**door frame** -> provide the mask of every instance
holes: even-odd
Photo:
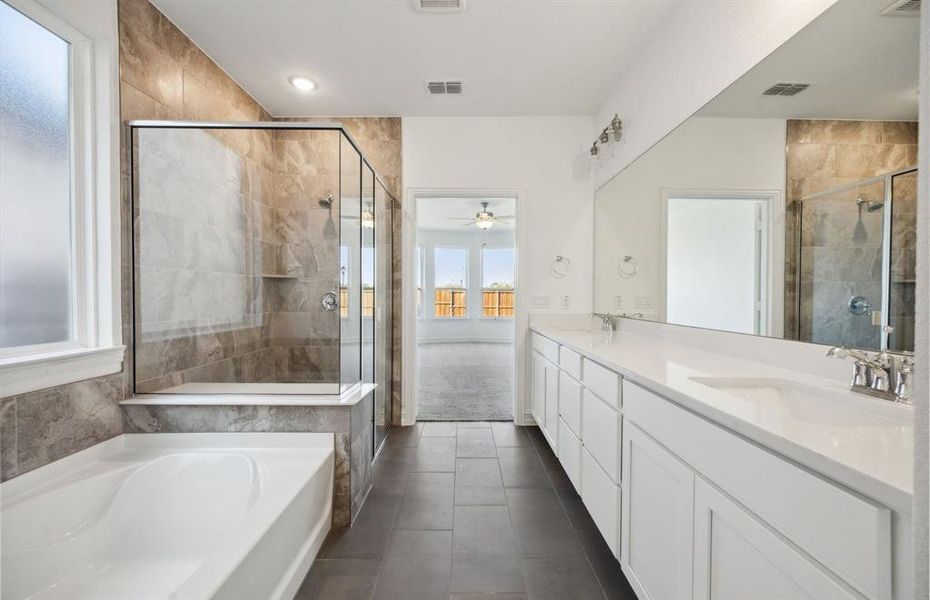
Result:
[[[678,188],[661,188],[660,192],[659,281],[659,300],[660,320],[665,323],[667,315],[667,270],[668,202],[669,198],[702,198],[743,200],[747,199],[758,200],[765,203],[765,238],[763,242],[765,254],[765,277],[762,283],[762,293],[766,299],[766,311],[763,327],[757,335],[782,337],[784,333],[785,308],[784,304],[785,274],[784,264],[785,256],[785,209],[782,190],[748,189]]]
[[[414,268],[417,227],[417,199],[510,197],[514,199],[516,220],[514,261],[516,297],[513,322],[514,332],[514,387],[513,410],[514,422],[519,425],[532,424],[532,417],[527,415],[526,391],[528,387],[526,380],[529,370],[525,368],[526,342],[528,327],[528,300],[522,292],[530,288],[526,279],[527,269],[523,268],[520,251],[526,247],[526,236],[524,212],[526,190],[509,188],[408,188],[402,208],[402,310],[401,365],[402,384],[400,421],[402,425],[413,425],[416,421],[417,408],[416,403],[416,285]]]

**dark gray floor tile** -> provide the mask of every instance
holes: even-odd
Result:
[[[497,457],[497,453],[492,434],[490,429],[464,428],[460,428],[457,433],[456,452],[457,457],[462,458],[493,458]]]
[[[369,600],[372,596],[381,563],[379,560],[365,559],[317,559],[313,564],[312,569],[295,596],[295,600]]]
[[[382,489],[392,489],[397,493],[403,494],[403,487],[412,468],[417,449],[416,447],[396,446],[398,447],[385,447],[375,461],[372,467],[372,477],[373,483],[376,487],[379,483]]]
[[[386,448],[395,447],[409,447],[416,446],[422,431],[423,423],[418,423],[412,426],[396,426],[392,427],[385,443]]]
[[[596,525],[585,507],[581,498],[573,489],[556,488],[556,492],[573,526],[576,530],[585,529],[596,529]]]
[[[375,600],[446,600],[448,596],[451,565],[452,531],[418,531],[396,530],[392,536],[374,594]]]
[[[525,447],[498,447],[498,455],[504,486],[508,488],[515,487],[546,488],[551,487],[551,483],[533,447]]]
[[[321,558],[381,558],[386,547],[403,498],[395,494],[387,493],[377,487],[372,490],[351,528],[332,529],[319,553]]]
[[[523,569],[529,600],[564,600],[570,598],[574,600],[604,600],[605,597],[586,558],[534,558],[532,559],[523,559]]]
[[[456,460],[455,485],[455,505],[506,505],[503,483],[498,462],[495,458],[461,458]]]
[[[607,544],[597,529],[578,530],[578,535],[585,553],[598,581],[608,600],[638,600],[629,583],[623,574],[620,566]]]
[[[450,592],[489,593],[520,592],[525,591],[508,509],[502,506],[457,506],[455,510],[455,525],[453,531],[452,573],[450,587]]]
[[[502,594],[450,594],[448,598],[451,600],[527,600],[526,594],[522,593],[504,593]]]
[[[452,529],[453,523],[454,473],[445,473],[416,472],[409,475],[399,514],[395,525],[395,529]]]
[[[582,548],[573,528],[555,492],[550,489],[508,489],[506,494],[518,548],[522,557],[584,557]]]
[[[418,445],[413,465],[413,471],[454,472],[455,468],[456,437],[423,437]]]
[[[423,428],[422,437],[455,437],[457,430],[457,424],[454,422],[425,422]]]
[[[505,446],[513,447],[514,446],[526,446],[530,444],[530,440],[525,427],[515,425],[513,422],[492,422],[491,427],[495,442],[498,447]]]
[[[475,428],[490,429],[491,423],[487,421],[459,421],[457,423],[458,429],[469,428]]]

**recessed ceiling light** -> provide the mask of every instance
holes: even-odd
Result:
[[[293,75],[289,78],[289,82],[296,88],[301,91],[308,92],[315,91],[319,85],[315,81],[306,77],[297,75]]]

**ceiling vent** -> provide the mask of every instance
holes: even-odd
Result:
[[[451,80],[449,81],[426,81],[426,87],[430,94],[439,95],[449,94],[454,95],[461,94],[463,90],[463,84],[461,80]]]
[[[415,5],[418,10],[426,12],[463,12],[465,9],[465,0],[414,0]]]
[[[921,0],[897,0],[880,12],[881,14],[887,16],[919,16],[921,7]]]
[[[777,83],[772,86],[763,92],[763,96],[794,96],[810,87],[810,84],[802,83]]]

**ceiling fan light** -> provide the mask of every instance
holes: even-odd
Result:
[[[475,223],[478,228],[482,230],[486,230],[490,229],[493,225],[494,221],[490,219],[478,219]]]

